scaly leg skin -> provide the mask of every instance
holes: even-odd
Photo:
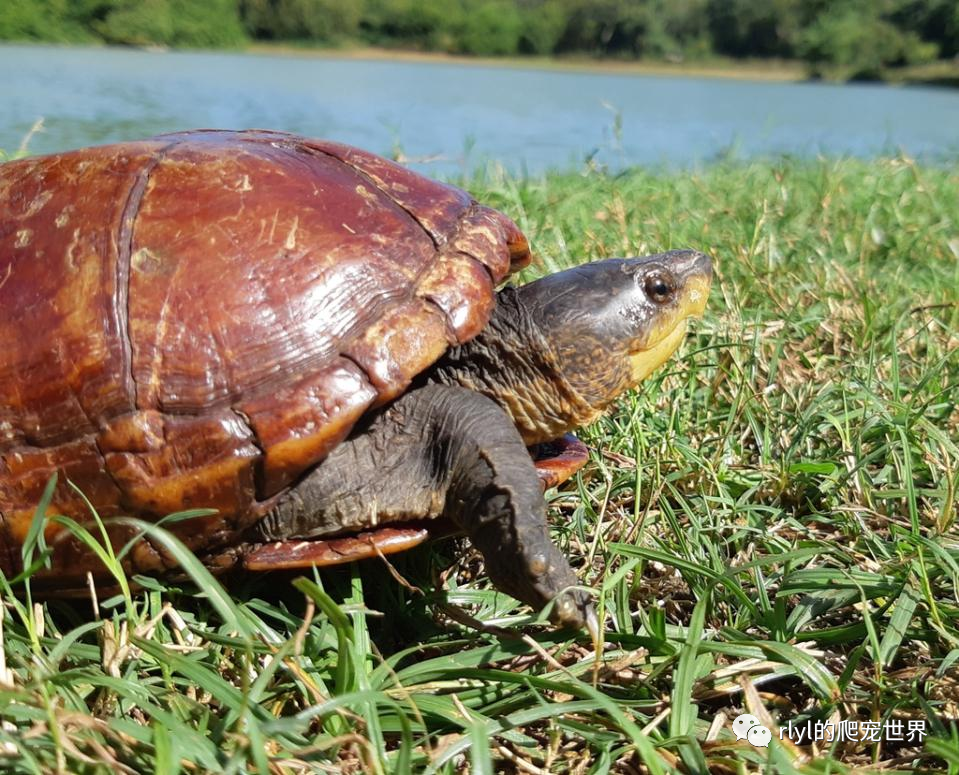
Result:
[[[548,537],[546,507],[535,466],[512,420],[496,403],[478,393],[458,386],[429,385],[409,392],[378,413],[294,487],[254,529],[250,539],[261,542],[317,538],[394,522],[441,517],[450,519],[482,553],[489,574],[496,587],[537,609],[553,601],[552,619],[558,624],[587,628],[596,640],[598,625],[587,595],[581,590],[568,589],[578,582],[566,559]]]

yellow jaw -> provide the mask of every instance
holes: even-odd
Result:
[[[687,329],[686,318],[683,318],[664,336],[657,343],[648,349],[642,350],[630,355],[631,379],[632,386],[636,386],[666,361],[670,358],[684,338]]]

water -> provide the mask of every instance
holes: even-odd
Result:
[[[783,154],[873,156],[904,151],[917,157],[959,157],[959,91],[867,85],[790,84],[691,78],[576,73],[457,65],[209,53],[157,53],[120,49],[68,48],[0,45],[0,149],[15,150],[35,120],[43,117],[45,130],[30,141],[30,151],[41,153],[195,127],[279,129],[343,141],[389,155],[397,150],[434,175],[454,174],[491,158],[516,171],[574,167],[591,158],[615,168],[631,164],[694,165],[728,154],[746,158]]]

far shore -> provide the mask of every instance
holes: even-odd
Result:
[[[612,60],[583,57],[486,57],[370,47],[344,48],[325,48],[259,42],[251,44],[244,49],[248,54],[367,61],[392,61],[416,63],[440,63],[456,65],[517,69],[548,70],[589,73],[715,78],[780,82],[799,82],[807,79],[807,71],[801,63],[777,60],[718,60],[707,62],[672,62]]]
[[[598,59],[585,56],[553,57],[532,56],[518,57],[483,57],[376,47],[316,47],[283,43],[255,42],[243,49],[249,54],[368,61],[391,61],[417,63],[439,63],[467,66],[625,75],[639,75],[727,79],[774,82],[799,82],[812,80],[807,64],[794,60],[740,60],[719,58],[702,61],[678,62],[647,60]],[[882,79],[871,82],[895,85],[921,85],[959,88],[959,58],[886,70]],[[837,73],[826,79],[832,82],[847,82]]]
[[[171,48],[153,45],[137,47],[115,46],[99,43],[65,43],[0,40],[0,45],[26,45],[109,48],[133,48],[151,52],[238,53],[250,55],[362,61],[392,61],[404,63],[445,64],[460,66],[551,71],[597,74],[725,79],[766,82],[793,83],[814,80],[807,64],[796,60],[775,60],[715,58],[697,61],[625,60],[593,58],[583,55],[557,57],[535,56],[477,56],[365,46],[319,46],[282,42],[252,42],[240,48],[204,49]],[[959,88],[959,57],[952,59],[888,69],[881,73],[881,78],[864,82],[883,84]],[[849,74],[834,70],[825,72],[823,80],[833,83],[850,83]]]

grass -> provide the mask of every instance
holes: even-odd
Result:
[[[614,177],[595,170],[526,180],[490,171],[465,183],[477,196],[515,216],[540,253],[533,275],[592,258],[694,246],[712,253],[718,270],[708,314],[675,359],[582,436],[593,448],[591,463],[570,483],[549,495],[554,535],[598,598],[606,623],[603,651],[594,654],[586,635],[554,632],[488,583],[477,557],[462,543],[445,541],[396,557],[392,569],[375,560],[299,579],[279,574],[228,579],[229,595],[187,555],[182,558],[197,584],[150,582],[148,588],[92,603],[35,602],[27,584],[2,588],[4,664],[0,665],[0,769],[15,772],[570,772],[844,772],[898,769],[959,771],[959,543],[956,524],[959,477],[959,166],[923,167],[902,159],[721,164],[698,173],[673,176],[635,170]],[[923,741],[837,742],[779,741],[779,729],[809,723],[924,722]],[[768,750],[735,739],[729,722],[747,711],[773,731]]]

